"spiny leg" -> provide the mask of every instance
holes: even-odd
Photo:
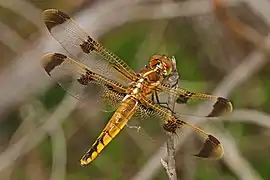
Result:
[[[160,102],[159,100],[158,93],[155,91],[152,95],[152,101],[157,103],[158,104],[162,107],[167,109],[172,113],[174,113],[170,107],[169,108],[168,102]]]

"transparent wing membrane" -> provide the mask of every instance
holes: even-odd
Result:
[[[117,78],[123,82],[127,82],[131,81],[136,77],[136,73],[122,60],[117,56],[104,47],[98,42],[91,37],[73,20],[66,14],[58,10],[54,9],[49,9],[44,11],[43,15],[44,17],[44,21],[49,31],[52,35],[63,47],[69,53],[79,62],[83,63],[91,68],[90,70],[111,78]]]
[[[48,54],[43,57],[43,66],[45,70],[52,79],[56,82],[65,90],[71,95],[80,101],[85,102],[91,98],[97,97],[100,102],[99,106],[100,105],[109,104],[112,108],[116,109],[125,95],[125,87],[118,83],[105,77],[92,72],[84,65],[62,54],[58,53],[52,53]],[[104,111],[107,108],[103,107]]]
[[[196,101],[201,102],[205,102],[212,103],[212,108],[209,113],[204,116],[208,117],[216,117],[224,115],[224,114],[232,112],[233,107],[230,101],[222,97],[215,96],[207,94],[194,92],[189,91],[182,88],[169,88],[171,87],[164,85],[162,85],[158,88],[160,88],[159,92],[165,92],[172,95],[176,98],[176,103],[180,104],[195,103]]]

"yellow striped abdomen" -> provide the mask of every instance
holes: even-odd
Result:
[[[100,135],[89,150],[87,151],[80,161],[81,165],[86,165],[88,164],[95,159],[111,140],[117,135],[130,119],[134,114],[136,112],[138,103],[136,99],[135,98],[131,96],[127,96],[119,107],[113,115],[112,117],[107,124]]]

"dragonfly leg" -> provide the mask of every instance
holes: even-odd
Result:
[[[168,102],[160,102],[159,99],[157,92],[154,92],[156,93],[152,94],[152,101],[157,103],[158,104],[162,107],[167,109],[172,113],[174,113],[171,108],[169,108]]]
[[[127,127],[131,129],[136,129],[138,133],[139,131],[140,133],[141,127],[141,126],[132,125],[126,124]]]

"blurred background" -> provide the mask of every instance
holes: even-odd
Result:
[[[204,119],[191,121],[218,137],[223,144],[225,153],[223,159],[218,161],[208,161],[176,153],[176,165],[177,179],[190,180],[207,180],[211,179],[228,180],[238,179],[249,180],[270,179],[270,115],[270,96],[269,65],[270,39],[268,35],[270,24],[270,0],[124,0],[12,0],[8,1],[0,0],[0,102],[0,180],[78,180],[127,179],[140,180],[153,179],[157,180],[168,179],[165,168],[161,165],[161,158],[166,158],[166,148],[158,146],[147,138],[127,128],[102,152],[100,156],[87,167],[80,167],[79,160],[86,150],[93,143],[112,114],[100,111],[89,104],[78,104],[77,100],[68,95],[46,75],[41,65],[41,59],[44,54],[50,52],[65,52],[49,33],[43,22],[42,11],[48,8],[56,8],[70,15],[91,35],[124,60],[136,71],[143,67],[153,54],[165,54],[176,58],[178,71],[180,75],[180,86],[190,90],[211,93],[229,98],[233,102],[234,111],[231,115],[211,121]],[[187,136],[183,135],[178,138],[177,148],[187,151],[195,143],[186,140]],[[182,109],[177,109],[177,113],[186,112]],[[191,107],[195,110],[202,106]]]

